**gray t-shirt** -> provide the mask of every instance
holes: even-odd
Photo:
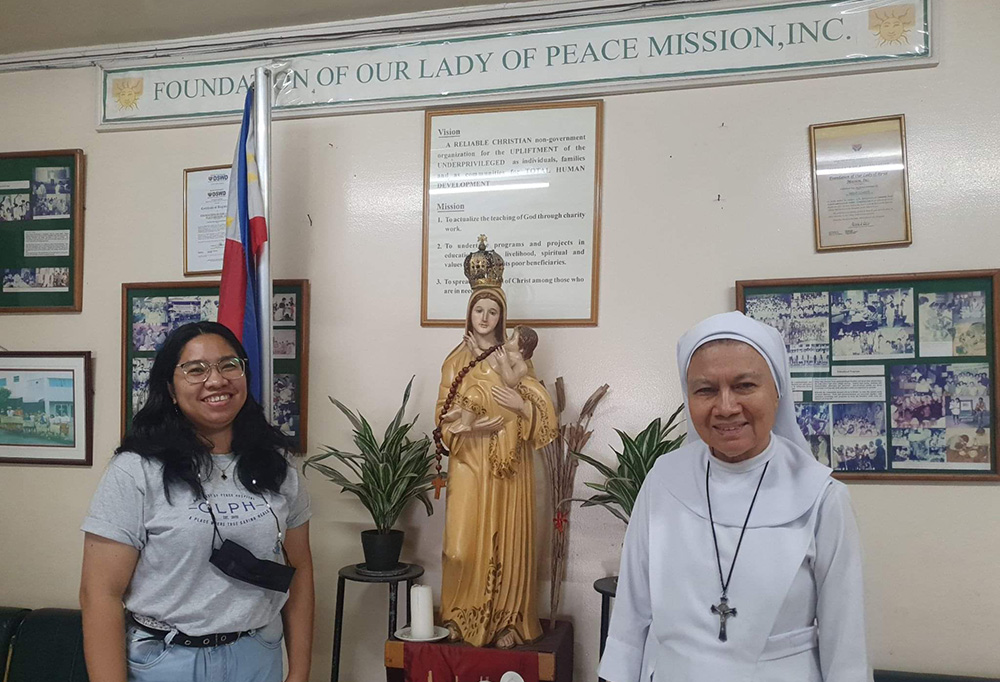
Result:
[[[141,553],[125,595],[126,609],[169,625],[186,634],[195,635],[263,628],[274,621],[288,596],[227,577],[209,562],[214,537],[209,507],[211,503],[222,539],[230,539],[249,549],[256,557],[284,563],[283,553],[274,553],[278,532],[275,515],[283,533],[307,522],[310,516],[309,496],[297,471],[291,464],[279,494],[256,495],[246,490],[237,478],[232,456],[212,456],[216,468],[201,477],[207,500],[198,500],[186,486],[171,486],[171,505],[164,494],[161,464],[126,451],[111,459],[92,501],[81,530],[135,547]],[[221,479],[221,469],[227,471],[227,480]]]

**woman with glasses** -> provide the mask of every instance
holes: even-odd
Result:
[[[285,682],[305,682],[309,677],[314,599],[311,555],[308,536],[309,498],[296,470],[285,457],[291,446],[279,430],[267,422],[261,407],[247,391],[246,352],[229,329],[212,321],[186,324],[170,334],[157,354],[150,373],[148,399],[137,414],[102,479],[81,529],[86,533],[80,596],[83,613],[84,648],[90,679],[105,682],[282,682],[281,640],[285,640],[290,667]]]

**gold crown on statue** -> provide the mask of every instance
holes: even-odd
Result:
[[[479,235],[479,241],[478,250],[471,253],[465,258],[464,265],[465,274],[473,290],[484,287],[491,287],[498,288],[503,285],[504,260],[495,250],[486,250],[487,235]]]

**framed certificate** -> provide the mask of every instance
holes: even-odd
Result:
[[[509,322],[548,326],[596,326],[598,314],[602,101],[588,101],[430,110],[425,117],[425,171],[421,325],[428,326],[461,326],[471,289],[462,269],[465,256],[477,248],[479,234],[488,237],[488,246],[504,258],[505,267],[503,286],[509,306]]]
[[[912,242],[909,205],[904,115],[812,125],[810,129],[816,244],[819,251],[842,249],[908,245]]]
[[[184,252],[184,276],[221,274],[226,233],[226,221],[231,165],[186,169],[184,173],[184,221],[183,230]]]
[[[19,313],[80,312],[82,308],[83,271],[84,156],[81,149],[0,153],[0,312]]]
[[[797,421],[816,458],[834,470],[835,477],[846,480],[949,481],[1000,481],[997,455],[998,361],[997,341],[1000,270],[985,270],[868,276],[746,281],[736,281],[737,307],[748,316],[771,325],[781,333],[788,353]]]

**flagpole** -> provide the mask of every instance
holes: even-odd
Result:
[[[273,423],[273,381],[272,284],[270,272],[270,247],[274,238],[274,230],[270,213],[271,145],[271,124],[272,72],[264,67],[256,67],[255,72],[255,91],[253,111],[256,135],[255,152],[263,206],[263,214],[268,235],[261,252],[258,272],[260,281],[258,308],[259,323],[257,328],[261,330],[261,402],[266,418]]]

